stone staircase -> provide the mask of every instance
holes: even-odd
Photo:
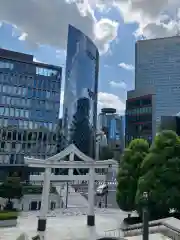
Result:
[[[172,217],[170,218],[162,219],[154,221],[149,222],[149,240],[166,240],[171,239],[176,240],[180,240],[180,220]],[[138,224],[136,224],[129,226],[121,224],[123,225],[118,229],[108,230],[110,231],[105,232],[105,236],[108,237],[114,237],[120,240],[123,236],[125,238],[123,239],[134,240],[142,240],[142,223]]]

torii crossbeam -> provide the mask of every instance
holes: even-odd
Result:
[[[89,169],[88,180],[89,180],[88,189],[88,203],[87,227],[93,227],[93,230],[95,225],[94,202],[94,184],[95,180],[99,180],[99,175],[96,179],[95,169],[99,168],[108,169],[114,167],[119,167],[116,161],[111,159],[111,160],[96,161],[82,153],[75,145],[71,144],[66,149],[59,153],[51,157],[44,160],[32,158],[25,157],[25,162],[29,167],[44,168],[45,170],[43,178],[43,184],[42,199],[39,219],[38,220],[38,225],[37,230],[44,239],[44,234],[46,230],[46,225],[47,219],[50,185],[52,179],[51,168],[69,169],[69,173],[67,177],[66,176],[66,181],[76,181],[78,176],[73,174],[73,169]],[[74,161],[74,157],[75,155],[79,157],[82,161]],[[87,180],[87,175],[81,175],[81,180]],[[64,158],[69,156],[69,161],[64,161]],[[92,232],[90,229],[90,237],[92,240]],[[58,180],[58,175],[57,178]]]

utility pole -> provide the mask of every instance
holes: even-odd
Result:
[[[143,194],[143,240],[149,240],[149,218],[148,214],[149,216],[148,209],[148,194],[149,193],[145,192]]]

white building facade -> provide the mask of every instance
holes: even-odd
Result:
[[[41,201],[42,195],[40,194],[26,194],[28,195],[24,195],[20,200],[14,199],[13,202],[15,208],[20,210],[21,211],[33,211],[40,210],[41,205]],[[49,210],[55,210],[53,209],[58,208],[62,207],[61,203],[61,199],[59,195],[57,194],[50,194],[49,197]]]

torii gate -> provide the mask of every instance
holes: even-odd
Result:
[[[43,185],[42,197],[40,213],[37,230],[40,234],[44,240],[44,234],[46,230],[46,227],[49,197],[50,183],[53,177],[55,177],[58,181],[58,175],[54,176],[51,173],[51,168],[56,168],[69,169],[68,178],[66,176],[66,180],[73,181],[71,180],[76,180],[78,176],[73,175],[73,169],[89,169],[89,174],[88,181],[89,179],[88,188],[88,205],[87,226],[93,228],[90,232],[90,239],[95,239],[92,235],[94,231],[95,222],[94,205],[94,181],[99,180],[99,176],[96,180],[95,170],[96,168],[103,169],[108,169],[114,167],[118,167],[117,161],[110,159],[112,160],[107,160],[97,161],[87,156],[83,153],[73,144],[71,144],[65,149],[59,153],[55,155],[44,160],[40,159],[31,158],[25,157],[25,163],[30,167],[45,168],[43,179],[44,184]],[[87,175],[82,175],[80,180],[87,180]],[[74,157],[75,155],[83,161],[74,161]],[[64,161],[64,158],[69,156],[69,161]]]

